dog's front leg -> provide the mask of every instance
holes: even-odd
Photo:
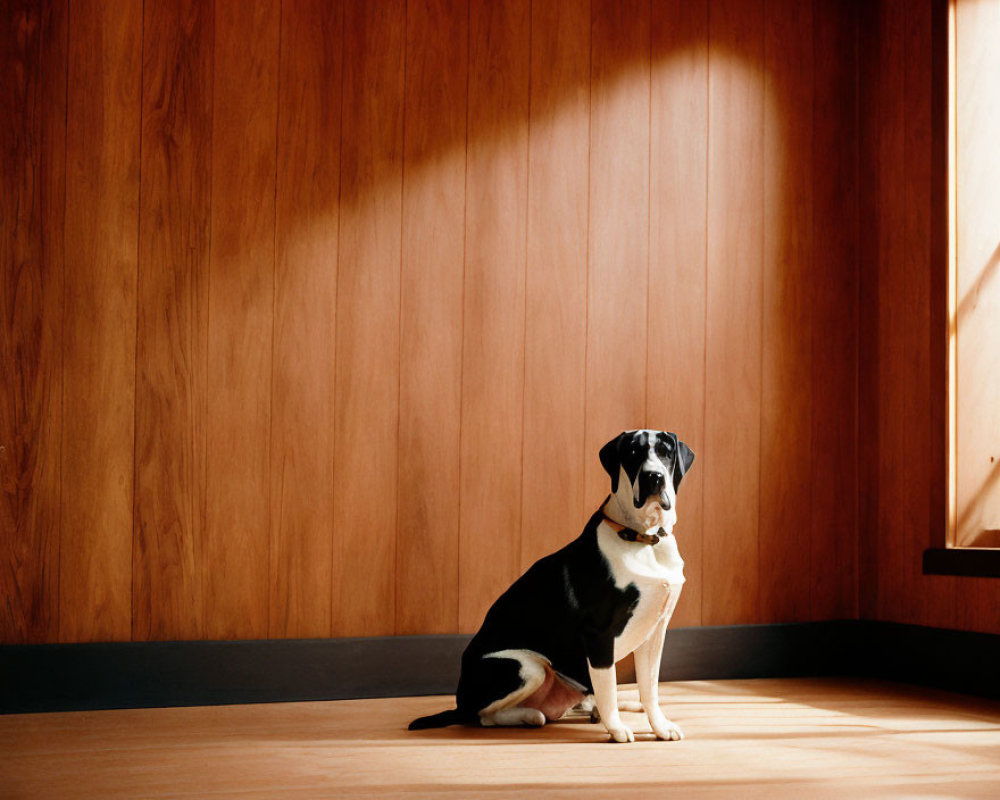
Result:
[[[616,670],[613,659],[609,667],[596,667],[588,660],[589,671],[594,691],[595,702],[602,722],[615,742],[634,742],[634,735],[632,731],[621,719],[618,708]]]
[[[663,645],[669,617],[665,616],[657,625],[647,640],[637,648],[634,655],[635,659],[636,675],[641,703],[653,731],[658,738],[665,740],[679,740],[683,738],[683,733],[677,725],[665,717],[659,705],[658,692],[659,669],[661,660]]]

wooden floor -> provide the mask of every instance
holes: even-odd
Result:
[[[689,682],[663,685],[666,712],[687,732],[685,741],[667,744],[642,735],[634,745],[611,745],[601,727],[576,719],[537,729],[446,729],[409,734],[403,727],[413,716],[445,708],[450,698],[418,698],[217,707],[110,711],[0,717],[0,796],[5,798],[222,797],[501,797],[520,792],[549,797],[682,797],[771,798],[1000,797],[1000,704],[944,693],[870,681],[801,679]],[[649,730],[638,714],[626,717],[636,731]]]

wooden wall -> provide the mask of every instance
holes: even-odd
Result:
[[[0,451],[0,642],[386,635],[472,630],[491,599],[532,561],[573,537],[608,489],[596,451],[622,429],[648,425],[678,431],[699,458],[681,492],[678,534],[690,577],[676,623],[702,625],[856,617],[859,149],[856,5],[832,0],[561,0],[328,2],[324,0],[146,0],[145,4],[71,0],[4,0],[0,9],[2,216]]]
[[[947,3],[940,0],[880,0],[861,9],[861,55],[862,184],[872,189],[862,194],[862,219],[868,221],[861,238],[861,340],[867,343],[860,364],[861,486],[860,543],[861,615],[866,618],[1000,633],[1000,582],[995,579],[922,575],[921,556],[926,547],[944,545],[947,495],[946,426],[947,400],[947,234],[946,193],[947,145]],[[958,0],[957,7],[962,16],[977,4]]]

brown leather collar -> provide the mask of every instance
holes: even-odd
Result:
[[[605,523],[615,531],[620,538],[626,541],[655,545],[659,542],[660,538],[667,534],[661,526],[656,534],[650,534],[636,531],[612,520],[607,516],[602,507],[602,515]]]

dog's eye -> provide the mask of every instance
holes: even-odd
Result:
[[[662,458],[667,457],[668,451],[666,445],[662,442],[657,442],[655,449],[656,455]]]

